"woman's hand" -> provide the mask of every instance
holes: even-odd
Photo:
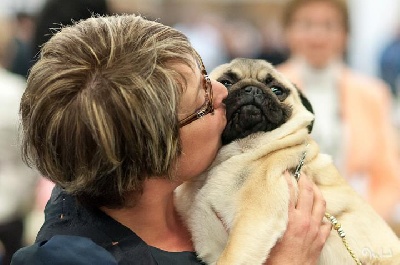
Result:
[[[299,195],[296,205],[295,196],[295,192],[291,178],[293,178],[289,173],[285,173],[289,185],[290,195],[288,222],[287,229],[283,236],[274,247],[271,251],[269,257],[266,262],[266,265],[278,265],[282,264],[289,265],[312,265],[317,263],[323,247],[331,231],[331,224],[323,219],[326,208],[326,203],[321,193],[314,183],[306,176],[302,175],[299,180]]]

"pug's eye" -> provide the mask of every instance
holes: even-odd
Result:
[[[275,95],[279,96],[283,95],[284,92],[283,91],[280,87],[274,86],[270,88],[272,89],[271,90]]]
[[[233,84],[231,81],[227,80],[220,80],[219,82],[223,84],[225,87],[229,89]]]

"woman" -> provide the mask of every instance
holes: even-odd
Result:
[[[390,91],[387,85],[380,80],[357,73],[348,67],[343,60],[350,28],[347,6],[343,0],[294,0],[289,2],[284,17],[284,24],[287,42],[291,54],[289,60],[277,68],[286,75],[301,89],[306,93],[312,104],[316,115],[316,119],[313,129],[313,135],[320,144],[321,151],[331,154],[340,170],[361,195],[365,197],[380,215],[390,222],[394,221],[396,207],[400,202],[399,190],[400,188],[399,159],[393,124],[391,122],[391,104]]]
[[[184,181],[198,176],[211,164],[221,144],[220,137],[226,122],[223,100],[228,93],[223,85],[208,78],[200,59],[183,34],[169,27],[132,15],[91,18],[63,29],[44,46],[39,60],[32,69],[28,81],[28,86],[20,104],[24,134],[23,148],[26,159],[34,164],[42,174],[57,184],[45,211],[46,219],[34,245],[21,250],[14,255],[13,264],[42,264],[42,258],[55,264],[202,264],[196,259],[190,234],[175,210],[173,199],[174,189]],[[293,202],[290,208],[290,220],[286,234],[268,259],[267,264],[315,264],[330,231],[330,225],[321,222],[326,207],[320,193],[305,176],[301,182],[298,207]]]

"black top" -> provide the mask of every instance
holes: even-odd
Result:
[[[77,203],[75,198],[56,186],[53,190],[52,195],[45,208],[45,221],[38,234],[34,245],[23,248],[16,252],[12,260],[12,265],[27,264],[50,264],[54,265],[69,264],[90,264],[101,265],[115,264],[172,265],[205,265],[196,256],[195,252],[168,252],[148,245],[131,230],[97,209],[90,209]]]

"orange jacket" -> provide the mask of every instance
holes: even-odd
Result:
[[[390,221],[392,217],[395,205],[400,203],[400,159],[397,140],[391,118],[391,102],[390,91],[386,84],[379,80],[363,75],[356,73],[344,65],[341,70],[341,76],[339,83],[340,94],[342,119],[346,125],[346,136],[347,138],[345,150],[345,169],[344,176],[349,179],[353,176],[360,175],[364,175],[369,177],[366,199],[386,220]],[[302,81],[296,68],[291,61],[278,66],[278,70],[284,74],[302,90]]]

